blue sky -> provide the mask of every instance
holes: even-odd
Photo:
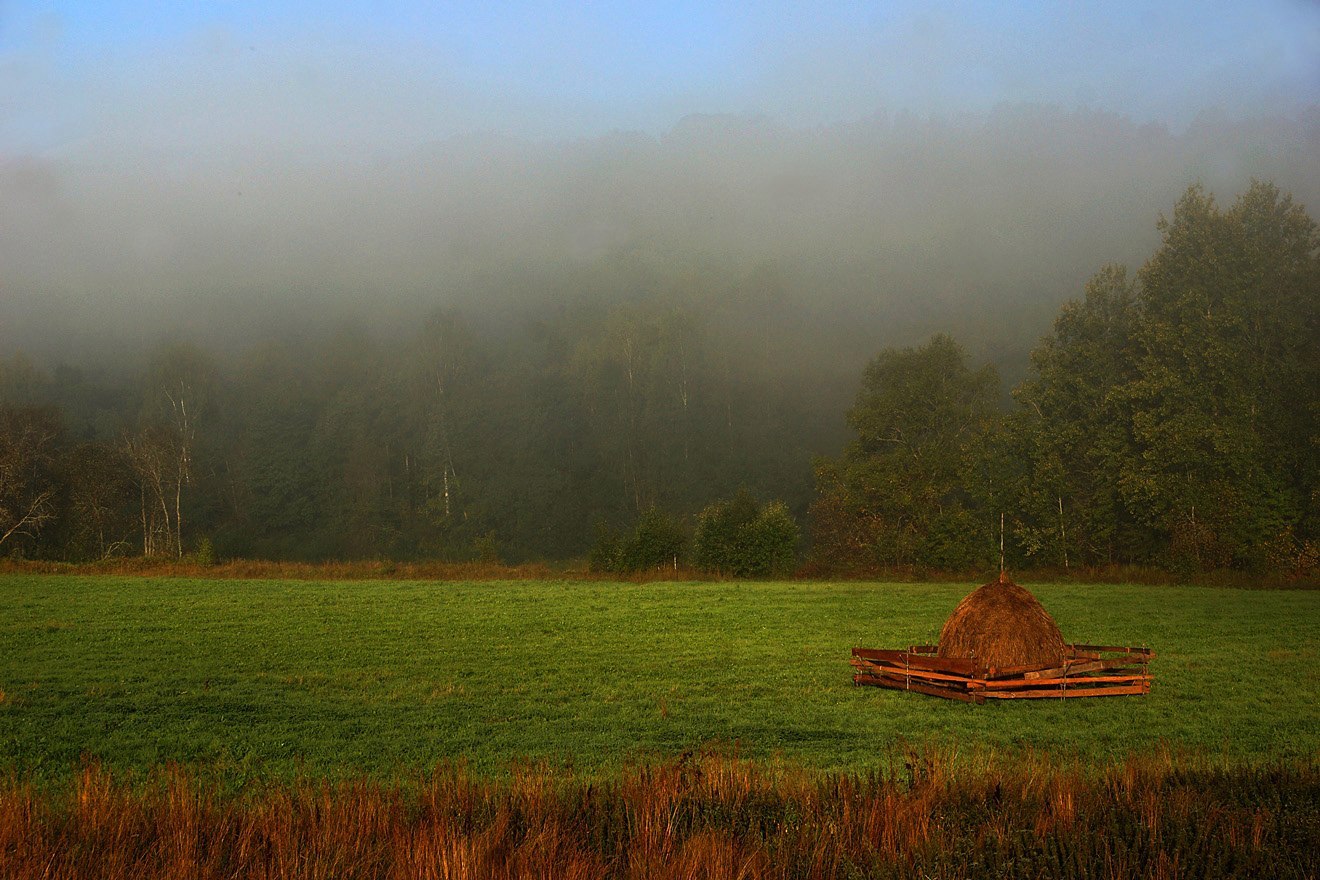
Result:
[[[1202,113],[1292,112],[1320,102],[1320,3],[1277,0],[1254,2],[955,3],[949,2],[837,3],[514,3],[0,2],[0,154],[94,155],[121,152],[205,153],[208,149],[395,151],[469,131],[498,131],[531,138],[573,138],[621,128],[661,133],[687,113],[762,113],[790,125],[815,125],[904,110],[925,114],[979,113],[1005,101],[1084,105],[1180,127]]]

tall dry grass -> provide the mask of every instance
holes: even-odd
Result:
[[[114,557],[98,561],[74,563],[46,560],[0,558],[0,574],[41,574],[208,578],[213,579],[379,580],[476,581],[569,579],[573,580],[645,583],[672,581],[729,581],[726,576],[683,566],[623,574],[591,571],[583,560],[554,564],[535,562],[515,565],[493,562],[470,562],[363,560],[304,562],[236,558],[206,565],[192,558]],[[1138,565],[1063,569],[1043,567],[1014,573],[1014,578],[1025,584],[1065,582],[1095,584],[1192,585],[1240,589],[1320,589],[1320,577],[1312,573],[1258,573],[1222,570],[1186,575]],[[933,571],[915,567],[877,568],[837,571],[809,561],[784,580],[803,581],[867,581],[983,583],[995,578],[997,571]]]
[[[186,557],[181,559],[131,557],[117,557],[95,562],[71,563],[37,560],[0,560],[0,573],[27,574],[99,575],[230,579],[363,580],[544,580],[569,576],[578,579],[585,577],[585,572],[556,572],[544,564],[510,565],[480,562],[398,562],[386,560],[369,560],[306,562],[234,559],[213,564],[202,564]]]
[[[405,784],[301,782],[228,795],[175,767],[145,780],[122,781],[92,762],[66,788],[46,791],[14,777],[0,785],[0,878],[410,878],[650,878],[1041,877],[1103,878],[1244,877],[1306,878],[1320,873],[1320,765],[1314,763],[1231,769],[1163,754],[1146,755],[1102,769],[1057,764],[1042,758],[1009,759],[912,751],[890,771],[865,775],[823,775],[711,755],[638,766],[604,782],[522,767],[503,780],[479,779],[449,767]]]
[[[513,565],[495,562],[470,562],[365,560],[306,562],[250,559],[233,559],[205,565],[188,557],[180,559],[153,557],[115,557],[93,562],[73,563],[48,560],[0,559],[0,574],[53,574],[79,576],[108,575],[113,576],[180,577],[202,579],[327,580],[413,580],[446,581],[544,580],[567,579],[578,581],[595,581],[647,583],[663,581],[720,580],[718,575],[681,567],[625,574],[592,572],[584,564],[556,566],[541,562]]]

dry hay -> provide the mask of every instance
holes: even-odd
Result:
[[[1001,574],[1000,578],[977,589],[962,600],[947,620],[940,634],[938,652],[939,658],[975,660],[989,668],[1061,666],[1066,656],[1065,642],[1055,621],[1029,591],[1013,583]]]

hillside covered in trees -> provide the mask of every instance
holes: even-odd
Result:
[[[803,524],[803,551],[820,570],[860,572],[897,567],[961,570],[986,565],[998,555],[999,513],[1006,514],[1007,552],[1016,566],[1138,564],[1185,570],[1232,568],[1299,572],[1317,566],[1320,510],[1320,238],[1307,212],[1271,184],[1257,182],[1226,209],[1201,187],[1191,187],[1159,227],[1163,244],[1137,272],[1107,266],[1059,313],[1009,402],[996,366],[973,364],[960,342],[943,333],[918,348],[886,348],[868,366],[851,410],[857,375],[811,368],[811,351],[829,346],[829,333],[800,322],[772,263],[748,270],[723,293],[720,306],[758,317],[753,333],[732,332],[708,302],[672,291],[610,301],[582,297],[496,327],[453,306],[410,328],[386,333],[355,322],[283,335],[236,352],[177,341],[159,344],[141,370],[113,372],[62,362],[47,370],[19,352],[0,362],[0,553],[85,561],[113,554],[180,555],[205,546],[220,556],[287,558],[565,558],[585,556],[602,533],[659,514],[691,530],[699,512],[745,488],[761,499],[782,499]]]

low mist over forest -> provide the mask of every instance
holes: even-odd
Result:
[[[948,117],[887,114],[826,126],[791,128],[764,117],[689,116],[659,136],[625,132],[571,141],[536,141],[492,134],[460,136],[385,158],[335,159],[238,151],[222,156],[12,156],[0,164],[0,260],[6,268],[0,308],[0,347],[23,350],[47,363],[141,368],[143,351],[165,339],[187,341],[228,357],[267,339],[309,338],[354,322],[384,341],[397,339],[437,311],[458,309],[476,332],[505,339],[576,312],[661,303],[693,313],[750,371],[803,382],[853,375],[879,348],[950,331],[1015,377],[1057,308],[1106,262],[1140,263],[1158,242],[1153,222],[1194,181],[1220,194],[1240,192],[1252,176],[1271,180],[1309,206],[1320,194],[1320,116],[1314,110],[1286,118],[1203,117],[1177,131],[1107,112],[1032,105],[1002,105],[989,113]]]
[[[80,560],[119,554],[324,558],[528,559],[591,555],[593,565],[616,571],[677,564],[694,529],[692,559],[704,568],[748,574],[789,571],[798,556],[796,515],[807,519],[811,565],[817,570],[972,569],[991,564],[996,512],[1012,521],[1007,551],[1017,565],[1151,564],[1186,570],[1237,568],[1306,574],[1320,565],[1320,478],[1313,449],[1320,432],[1320,233],[1303,206],[1270,182],[1254,181],[1228,209],[1195,184],[1157,225],[1162,245],[1134,276],[1119,263],[1103,267],[1059,313],[1007,407],[1000,371],[942,332],[920,347],[887,347],[867,364],[846,424],[853,438],[838,459],[846,397],[856,385],[824,325],[784,320],[807,311],[768,267],[709,302],[661,294],[575,302],[499,322],[472,319],[458,306],[436,311],[412,328],[370,329],[364,322],[274,335],[237,352],[168,337],[148,350],[145,368],[116,375],[61,362],[48,371],[21,353],[0,364],[0,541],[15,551]]]

